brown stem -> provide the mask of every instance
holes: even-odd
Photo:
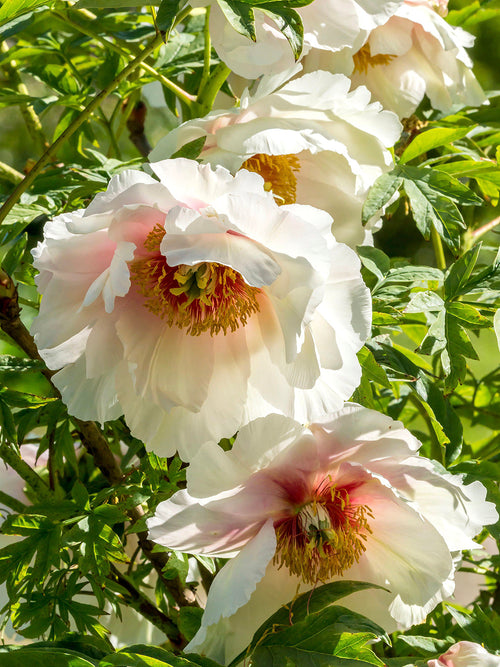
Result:
[[[151,147],[145,134],[145,122],[147,111],[147,107],[143,101],[139,100],[135,104],[129,117],[126,123],[130,139],[142,156],[147,159],[149,154],[151,151]]]
[[[30,358],[43,361],[39,353],[33,338],[20,319],[17,289],[10,276],[0,268],[0,328],[12,338],[17,344]],[[97,466],[111,485],[120,484],[123,480],[123,474],[112,452],[106,439],[94,422],[80,420],[72,417],[76,426],[82,443],[94,459]],[[139,543],[145,556],[151,563],[178,606],[197,605],[194,594],[190,589],[185,589],[179,579],[166,579],[163,572],[169,556],[163,552],[153,552],[154,545],[148,538],[146,530],[137,534]],[[129,518],[133,524],[145,515],[142,507],[138,506],[129,511]],[[61,394],[52,381],[53,372],[44,366],[42,372],[51,384],[55,395],[61,399]]]
[[[125,600],[132,608],[136,609],[139,613],[162,631],[167,636],[174,648],[181,650],[186,646],[186,641],[179,631],[176,625],[141,592],[134,586],[132,582],[115,567],[111,566],[111,577],[123,588],[128,592]]]

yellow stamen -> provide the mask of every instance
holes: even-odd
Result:
[[[277,552],[273,562],[281,567],[285,565],[292,574],[296,574],[305,582],[313,585],[320,581],[324,581],[341,574],[357,562],[366,548],[365,543],[367,534],[371,532],[367,519],[372,516],[370,509],[363,505],[354,505],[350,503],[349,496],[345,489],[337,489],[333,486],[330,490],[330,499],[326,497],[316,498],[299,508],[294,516],[288,518],[276,526]]]
[[[149,233],[143,247],[154,254],[148,257],[134,260],[130,266],[131,279],[145,298],[145,307],[158,316],[165,319],[168,325],[184,329],[189,334],[195,336],[207,331],[216,336],[221,330],[225,335],[229,329],[234,332],[241,325],[246,325],[249,317],[259,310],[258,295],[260,290],[247,284],[241,275],[231,268],[218,263],[204,262],[191,266],[187,265],[169,266],[160,251],[160,243],[166,231],[159,224]]]
[[[272,192],[276,200],[279,205],[292,204],[296,202],[296,197],[297,179],[294,172],[300,171],[300,163],[296,155],[291,154],[287,155],[277,155],[255,154],[242,164],[241,169],[245,169],[249,171],[257,173],[263,177],[265,182],[264,189]]]
[[[384,66],[389,64],[396,56],[391,54],[380,54],[372,55],[371,52],[370,46],[367,42],[353,57],[354,65],[354,70],[356,73],[367,74],[368,68],[381,65]]]

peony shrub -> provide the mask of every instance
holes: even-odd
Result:
[[[0,7],[0,459],[1,666],[278,667],[454,667],[500,663],[499,581],[500,261],[498,246],[500,184],[496,44],[498,3],[479,0],[160,0],[152,5],[126,0],[4,0]],[[467,576],[474,589],[461,590]]]

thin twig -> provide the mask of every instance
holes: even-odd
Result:
[[[33,338],[20,319],[20,309],[18,303],[17,290],[10,276],[0,269],[0,328],[12,338],[30,358],[43,361],[39,353]],[[119,485],[123,480],[123,474],[106,439],[94,422],[82,420],[72,417],[80,436],[81,442],[94,459],[97,466],[111,485]],[[153,552],[154,545],[148,538],[147,531],[141,531],[137,535],[140,546],[145,556],[150,562],[179,607],[197,605],[194,593],[189,588],[185,589],[179,579],[166,579],[163,570],[168,560],[168,554],[164,552]],[[38,494],[51,493],[48,487],[16,454],[17,460],[12,455],[13,450],[7,446],[5,461],[17,471],[22,469],[26,475],[34,474],[29,483]],[[141,506],[131,509],[128,513],[131,522],[135,523],[145,515]],[[61,394],[52,381],[53,372],[45,367],[41,371],[51,384],[55,395],[60,398]],[[26,477],[19,472],[20,476],[27,481]],[[0,448],[0,456],[4,450]],[[40,487],[38,481],[44,486]]]
[[[150,54],[164,41],[161,35],[157,35],[141,53],[131,62],[97,95],[92,100],[57,139],[44,153],[24,179],[20,182],[6,201],[0,210],[0,224],[4,221],[10,211],[19,200],[21,196],[31,185],[39,174],[51,160],[60,148],[92,114],[117,86],[129,76],[143,61]]]
[[[97,20],[97,16],[87,10],[77,9],[73,7],[64,13],[56,11],[52,11],[53,15],[80,32],[94,39],[107,48],[130,60],[131,55],[137,57],[143,52],[138,47],[119,38],[114,35],[113,41],[100,35],[94,31],[89,23]],[[147,62],[143,62],[140,67],[151,76],[172,92],[188,106],[194,102],[195,98],[155,69],[153,65]],[[76,21],[72,16],[76,16],[86,22],[84,24]]]
[[[115,580],[119,585],[127,591],[126,602],[140,613],[163,632],[168,638],[173,646],[178,650],[182,650],[187,643],[179,631],[177,627],[166,615],[151,602],[148,597],[136,588],[127,576],[120,573],[118,569],[112,565],[111,568],[111,578]]]

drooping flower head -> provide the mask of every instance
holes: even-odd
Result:
[[[193,6],[210,6],[210,30],[212,43],[220,58],[237,74],[245,78],[254,79],[266,74],[277,74],[294,66],[294,58],[291,47],[277,25],[269,15],[254,6],[256,42],[236,32],[217,3],[210,0],[191,0]],[[371,30],[385,22],[394,12],[403,0],[379,0],[375,2],[368,0],[314,0],[311,4],[296,9],[303,23],[304,31],[303,54],[316,50],[323,52],[338,52],[345,48],[359,48]]]
[[[360,369],[356,354],[368,335],[370,324],[370,296],[360,277],[360,264],[352,250],[334,241],[330,232],[331,218],[324,212],[305,205],[278,206],[259,175],[242,170],[234,177],[226,170],[179,158],[150,165],[160,181],[139,171],[124,171],[84,210],[59,216],[45,226],[44,239],[34,251],[39,290],[43,293],[40,312],[32,329],[41,354],[50,368],[59,370],[53,377],[71,413],[83,419],[109,420],[124,415],[133,433],[165,456],[177,451],[187,461],[202,442],[231,436],[248,420],[274,410],[307,421],[341,405],[359,383]]]
[[[455,644],[444,654],[437,659],[428,661],[428,667],[500,667],[500,657],[489,653],[485,648],[476,643],[466,641],[462,641]]]
[[[399,423],[384,415],[351,403],[340,410],[307,428],[284,416],[270,415],[249,424],[240,430],[231,451],[224,452],[214,444],[207,443],[193,460],[187,472],[188,487],[159,505],[153,518],[148,521],[150,538],[165,546],[185,552],[232,558],[218,573],[210,589],[201,628],[189,647],[227,665],[250,642],[252,635],[264,620],[299,593],[341,577],[376,584],[388,590],[375,589],[352,594],[342,604],[370,617],[389,631],[419,623],[438,602],[452,594],[456,559],[461,549],[474,547],[473,537],[487,524],[499,518],[493,504],[485,501],[486,490],[478,481],[464,487],[461,476],[450,475],[416,453],[421,444]]]
[[[444,17],[447,12],[447,0],[406,0],[387,21],[374,29],[360,48],[352,49],[353,65],[351,76],[353,86],[366,85],[373,95],[373,99],[380,101],[385,108],[394,111],[402,118],[410,116],[416,109],[424,97],[428,97],[433,108],[446,113],[457,107],[468,105],[476,106],[484,102],[485,96],[472,71],[472,61],[465,50],[473,45],[474,37],[462,29],[448,24]],[[332,71],[345,70],[346,50],[341,59],[335,54],[323,53],[305,64],[306,68],[319,66]]]
[[[213,112],[203,118],[188,121],[162,139],[150,155],[153,160],[168,157],[188,142],[200,137],[207,137],[200,159],[214,166],[220,164],[234,173],[241,168],[256,172],[264,178],[266,188],[273,193],[278,204],[309,204],[327,211],[333,218],[333,232],[337,240],[354,246],[365,241],[366,232],[361,223],[361,210],[368,191],[378,177],[392,167],[393,161],[389,149],[398,139],[402,128],[395,115],[381,109],[380,104],[371,104],[369,92],[364,87],[350,92],[350,81],[344,76],[317,71],[284,84],[280,77],[263,79],[254,94],[244,93],[240,106],[228,111]]]

